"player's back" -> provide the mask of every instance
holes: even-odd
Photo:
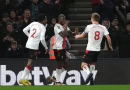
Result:
[[[99,24],[92,24],[87,26],[88,36],[88,41],[87,50],[96,51],[100,51],[101,41],[102,43],[103,36],[109,34],[106,28],[106,27],[103,26]]]
[[[31,29],[28,31],[30,32],[28,36],[28,40],[26,44],[26,48],[38,50],[39,45],[40,41],[41,33],[42,30],[45,30],[45,27],[41,24],[38,22],[32,22],[28,27],[27,25],[27,29]],[[25,27],[25,29],[26,29],[26,28]],[[43,38],[44,38],[44,37],[43,36]]]

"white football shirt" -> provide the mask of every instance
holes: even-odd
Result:
[[[88,32],[88,42],[86,50],[93,51],[100,51],[101,45],[102,40],[104,35],[108,35],[109,33],[106,27],[102,25],[98,24],[90,24],[92,25],[88,25],[85,29],[86,30],[83,32],[87,34]]]
[[[55,38],[55,42],[53,48],[54,49],[65,49],[65,47],[66,37],[62,38],[64,37],[61,37],[59,33],[64,31],[64,26],[61,25],[57,23],[54,28]],[[67,26],[67,31],[69,31],[70,30]]]
[[[40,49],[39,48],[39,46],[40,40],[41,42],[45,48],[45,49],[49,49],[48,48],[46,44],[45,38],[46,28],[44,27],[45,26],[38,22],[32,22],[32,23],[28,25],[28,26],[23,29],[23,31],[28,37],[27,43],[26,44],[26,48],[36,50]]]

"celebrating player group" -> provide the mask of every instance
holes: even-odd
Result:
[[[100,15],[97,13],[93,13],[91,17],[91,20],[92,24],[86,26],[86,27],[83,33],[79,35],[74,36],[75,39],[84,38],[88,33],[88,44],[86,45],[87,47],[85,51],[86,53],[83,62],[81,63],[81,67],[86,74],[88,76],[86,80],[86,84],[92,80],[93,76],[92,72],[90,70],[89,66],[91,63],[95,63],[97,60],[97,58],[100,53],[100,48],[103,37],[104,36],[106,37],[110,48],[113,52],[112,44],[111,43],[111,39],[109,35],[109,33],[106,27],[99,24],[100,19]],[[48,48],[46,44],[45,37],[46,29],[44,25],[43,26],[43,21],[48,18],[44,15],[42,14],[40,15],[39,16],[39,21],[37,22],[33,22],[23,29],[23,32],[27,35],[28,39],[27,44],[26,42],[26,47],[28,50],[28,61],[27,65],[26,65],[20,80],[19,79],[19,83],[25,86],[30,86],[31,84],[28,79],[29,79],[29,75],[31,68],[33,60],[37,59],[37,53],[39,46],[40,40],[46,50],[46,54],[48,52]],[[54,82],[54,85],[64,85],[60,80],[61,73],[67,69],[69,65],[68,66],[68,61],[66,52],[65,45],[67,37],[68,27],[69,22],[63,14],[60,14],[58,17],[58,23],[55,25],[54,30],[55,36],[55,40],[53,48],[54,54],[57,64],[56,68],[56,72],[54,76],[52,78],[51,76],[47,78],[47,82],[50,83]]]

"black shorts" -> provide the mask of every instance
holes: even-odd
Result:
[[[64,61],[66,58],[66,50],[64,49],[59,50],[55,49],[54,50],[54,54],[57,61],[62,60],[60,61]]]
[[[90,51],[86,50],[84,57],[83,63],[84,62],[85,62],[89,64],[96,62],[97,62],[97,59],[100,53],[100,51]]]
[[[29,49],[28,50],[28,59],[31,59],[36,60],[37,59],[38,51],[37,50]]]

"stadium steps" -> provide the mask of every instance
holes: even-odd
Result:
[[[91,23],[91,21],[89,20],[71,20],[69,24],[71,26],[82,26],[80,25],[85,26],[86,26],[86,25]]]
[[[78,14],[80,11],[80,14],[89,13],[91,13],[92,9],[93,8],[87,8],[89,9],[83,8],[70,8],[69,7],[68,12],[74,14]]]
[[[86,49],[86,45],[88,44],[71,44],[71,50],[85,50]]]
[[[77,27],[79,28],[79,32],[82,33],[87,25],[91,23],[90,18],[91,20],[92,6],[91,0],[74,0],[74,2],[68,6],[68,18],[70,21],[70,22],[69,26],[72,31],[75,31],[73,30]],[[78,57],[82,57],[86,48],[87,43],[87,39],[88,38],[75,40],[73,36],[70,36],[69,41],[70,39],[71,47],[70,53],[72,53],[76,56]]]
[[[69,40],[71,45],[72,44],[87,44],[88,40],[87,38],[79,39],[76,40],[75,38],[71,38]]]
[[[74,55],[79,57],[80,55],[82,58],[83,54],[84,56],[85,50],[69,50],[70,53],[74,54]]]
[[[76,2],[72,5],[69,5],[70,8],[78,8],[76,7],[81,8],[91,8],[92,6],[91,2]]]
[[[69,19],[74,20],[90,20],[91,18],[91,14],[69,14],[68,17]]]
[[[86,26],[82,26],[82,24],[74,26],[69,26],[72,31],[76,30],[74,29],[78,27],[79,28],[79,32],[82,33],[85,29]]]

